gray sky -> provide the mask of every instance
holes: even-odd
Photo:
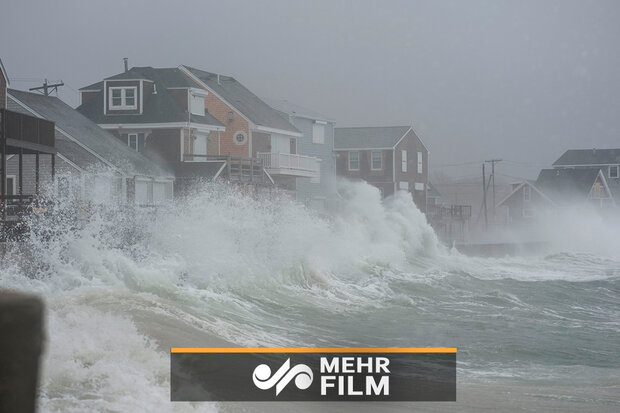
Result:
[[[261,1],[49,1],[3,0],[0,10],[0,54],[15,89],[34,87],[32,79],[63,80],[66,84],[59,96],[74,107],[80,102],[76,89],[122,71],[122,57],[129,57],[131,65],[162,67],[184,64],[234,76],[261,97],[287,99],[335,118],[339,126],[407,124],[411,121],[431,151],[431,167],[453,175],[468,176],[479,174],[479,161],[493,156],[507,159],[498,169],[504,174],[535,177],[540,168],[549,165],[567,148],[620,147],[620,1],[572,1],[568,0],[504,1]],[[440,165],[473,163],[452,168]]]

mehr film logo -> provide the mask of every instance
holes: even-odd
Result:
[[[337,389],[338,395],[358,396],[367,395],[389,395],[389,359],[385,357],[359,357],[333,357],[329,359],[325,357],[320,357],[320,387],[321,395],[326,396],[329,389]],[[276,387],[276,396],[294,379],[297,388],[303,390],[309,388],[313,380],[313,373],[311,368],[304,364],[298,364],[290,369],[290,357],[272,376],[270,366],[263,364],[256,367],[253,373],[253,382],[260,390],[267,390]],[[368,373],[365,377],[365,388],[361,390],[354,390],[354,374],[363,374]],[[385,374],[380,377],[378,383],[372,372]]]
[[[171,401],[456,401],[456,348],[171,348]]]

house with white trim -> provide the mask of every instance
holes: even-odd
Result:
[[[178,66],[180,70],[207,92],[205,100],[205,111],[225,125],[225,131],[220,133],[220,154],[259,159],[267,172],[279,188],[292,191],[296,190],[297,177],[318,179],[320,175],[320,158],[299,151],[298,140],[304,136],[288,119],[252,92],[234,77],[210,72],[188,66]]]
[[[9,89],[8,94],[8,108],[12,111],[48,120],[54,123],[56,154],[55,166],[59,195],[90,200],[101,203],[118,202],[142,205],[151,205],[166,201],[172,197],[175,174],[126,145],[56,97]],[[28,167],[38,161],[34,155],[23,154],[22,194],[35,194],[37,180],[32,171],[37,169]],[[17,155],[7,160],[8,175],[12,178],[13,185],[20,181]],[[49,158],[41,158],[41,169],[50,169]]]
[[[411,126],[395,126],[391,127],[357,127],[335,128],[334,145],[334,150],[337,155],[336,164],[336,171],[338,175],[350,179],[361,179],[377,187],[383,197],[389,196],[400,190],[409,192],[415,203],[421,211],[426,212],[427,208],[428,173],[428,163],[429,151]]]

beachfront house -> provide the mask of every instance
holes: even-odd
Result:
[[[9,89],[8,94],[8,106],[12,111],[28,116],[33,116],[53,122],[53,132],[57,154],[56,168],[57,172],[57,187],[60,196],[71,196],[78,199],[85,199],[100,203],[116,202],[143,205],[151,205],[163,202],[171,198],[174,184],[174,174],[126,145],[56,97]],[[22,194],[35,194],[38,189],[37,180],[32,168],[25,168],[20,175],[19,157],[13,156],[7,163],[8,176],[13,176],[15,182],[23,182],[21,188]],[[39,161],[32,155],[23,155],[24,165],[30,165],[40,163],[42,168],[49,168],[53,159],[46,158]]]
[[[361,179],[378,188],[383,198],[393,194],[397,191],[405,191],[411,194],[415,203],[420,210],[425,212],[427,208],[428,158],[428,150],[411,126],[395,126],[391,127],[357,127],[335,128],[334,150],[337,155],[336,164],[337,175],[351,179]]]
[[[209,72],[187,66],[180,66],[179,69],[196,82],[208,93],[205,99],[205,110],[225,125],[225,131],[220,133],[221,139],[220,154],[225,155],[241,156],[260,160],[266,171],[278,187],[294,194],[298,177],[318,179],[320,174],[319,158],[298,152],[298,141],[303,135],[288,119],[257,96],[233,77]]]
[[[318,166],[318,174],[308,177],[298,177],[296,185],[296,196],[297,200],[318,211],[324,211],[334,208],[337,204],[339,198],[336,188],[336,169],[334,149],[334,131],[335,121],[331,118],[309,109],[285,100],[266,100],[271,106],[279,111],[301,132],[302,136],[296,139],[296,152],[311,165]],[[318,164],[313,159],[318,159]]]
[[[17,222],[19,217],[31,207],[39,194],[39,190],[48,182],[52,182],[54,178],[56,154],[54,127],[54,123],[41,117],[10,110],[8,94],[9,79],[3,64],[0,59],[0,239],[5,239],[7,227]],[[23,180],[24,175],[28,175],[31,179]],[[26,190],[28,185],[32,187],[30,191]]]
[[[234,152],[224,149],[230,146],[226,134],[227,126],[206,109],[205,104],[210,94],[201,85],[178,68],[127,67],[124,72],[80,89],[82,102],[77,110],[112,134],[129,149],[144,154],[156,162],[172,170],[176,178],[175,188],[182,193],[198,180],[224,178],[240,182],[262,183],[268,180],[262,168],[251,161],[247,153]]]
[[[600,209],[610,209],[616,207],[616,200],[609,186],[604,169],[596,168],[558,168],[541,170],[536,181],[525,181],[513,184],[513,189],[511,193],[498,203],[498,207],[506,207],[507,212],[506,219],[509,224],[529,224],[555,208],[577,205],[588,205]]]
[[[600,168],[605,178],[607,184],[615,199],[620,199],[620,148],[614,149],[596,149],[568,150],[551,165],[556,169],[581,169]]]

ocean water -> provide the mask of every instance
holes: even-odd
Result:
[[[225,186],[206,185],[192,197],[154,211],[109,208],[85,222],[75,223],[69,202],[60,202],[53,215],[32,224],[29,240],[4,256],[0,268],[0,288],[34,292],[44,297],[47,308],[47,347],[43,358],[39,408],[43,412],[95,411],[105,412],[272,411],[620,411],[620,227],[595,217],[567,218],[581,223],[571,230],[559,220],[543,228],[553,242],[547,251],[525,257],[481,258],[466,257],[440,243],[423,216],[403,193],[381,203],[378,192],[368,185],[347,183],[342,186],[344,197],[341,210],[333,217],[323,218],[281,195],[255,199]],[[169,403],[169,347],[232,346],[458,347],[457,403],[382,404],[276,403]]]

